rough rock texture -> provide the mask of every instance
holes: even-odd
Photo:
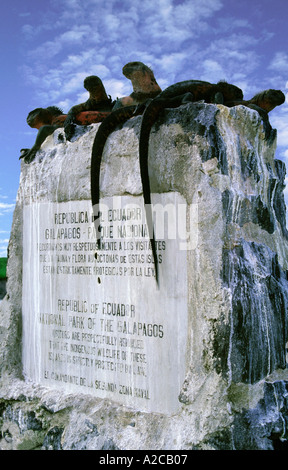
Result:
[[[180,411],[172,416],[153,413],[145,413],[86,395],[70,395],[23,381],[21,360],[22,216],[23,205],[38,202],[90,199],[89,173],[91,148],[98,125],[92,125],[72,142],[66,142],[62,131],[58,130],[46,140],[34,162],[29,165],[22,164],[21,177],[9,248],[7,294],[0,306],[0,366],[1,378],[0,401],[0,449],[101,449],[105,450],[154,449],[275,449],[284,447],[287,438],[288,404],[287,344],[288,284],[288,235],[285,222],[285,205],[283,195],[285,171],[283,163],[274,159],[276,140],[265,142],[261,120],[256,112],[241,106],[229,109],[223,106],[194,103],[172,110],[165,110],[152,130],[150,141],[150,173],[152,193],[175,191],[183,195],[188,203],[198,204],[198,249],[188,252],[188,286],[189,322],[186,378],[179,393]],[[103,195],[142,194],[138,156],[138,139],[141,116],[132,119],[110,137],[105,147],[101,189]]]

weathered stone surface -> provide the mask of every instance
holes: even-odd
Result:
[[[20,184],[9,249],[7,294],[0,306],[1,400],[1,449],[154,449],[271,449],[281,447],[287,439],[287,381],[288,245],[283,194],[285,171],[283,163],[274,159],[276,141],[265,141],[261,119],[256,112],[241,106],[234,108],[196,103],[164,111],[151,132],[149,162],[152,193],[178,193],[190,204],[198,205],[197,247],[187,252],[187,345],[185,357],[179,359],[185,366],[185,377],[179,389],[179,409],[173,413],[139,412],[129,400],[129,407],[85,393],[67,393],[22,379],[21,344],[23,207],[38,203],[90,200],[89,168],[91,148],[98,125],[93,125],[71,142],[66,142],[61,129],[46,140],[34,162],[29,165],[22,164]],[[110,136],[105,147],[101,175],[102,197],[125,195],[140,196],[142,192],[138,156],[138,139],[141,117],[135,117]]]

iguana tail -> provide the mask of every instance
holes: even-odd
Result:
[[[149,139],[151,128],[162,110],[165,106],[165,101],[156,98],[149,103],[142,117],[142,121],[140,130],[139,145],[139,155],[140,169],[143,193],[144,204],[149,235],[154,263],[157,286],[159,282],[158,263],[154,230],[152,217],[151,196],[148,163],[148,155]]]
[[[151,196],[148,162],[148,153],[150,132],[153,125],[159,116],[160,112],[165,108],[174,108],[186,103],[193,101],[193,96],[190,92],[185,94],[171,98],[161,97],[160,95],[149,103],[143,114],[140,132],[139,143],[139,153],[140,169],[143,192],[144,204],[152,252],[154,261],[156,281],[159,285],[159,275],[158,262],[154,230],[152,217]]]
[[[114,111],[107,117],[103,120],[99,127],[93,142],[91,158],[90,182],[91,184],[91,198],[94,216],[94,223],[97,223],[96,232],[98,247],[99,245],[101,236],[100,217],[99,207],[100,197],[100,170],[103,150],[108,137],[115,129],[119,125],[123,123],[128,119],[131,118],[135,110],[136,106],[122,107]]]

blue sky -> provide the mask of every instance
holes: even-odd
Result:
[[[1,97],[2,115],[0,131],[1,136],[0,197],[0,257],[6,255],[20,173],[20,148],[29,148],[33,145],[37,131],[30,128],[26,122],[27,113],[36,107],[59,105],[66,113],[71,106],[87,99],[87,93],[83,87],[83,79],[90,74],[98,75],[103,81],[107,91],[113,98],[124,96],[132,91],[131,82],[122,75],[122,68],[128,61],[139,60],[153,68],[157,80],[162,89],[176,82],[189,79],[206,80],[212,82],[224,79],[242,88],[245,98],[249,99],[257,92],[267,88],[281,89],[287,97],[285,104],[270,112],[270,122],[278,131],[278,142],[277,157],[288,162],[288,49],[287,30],[288,0],[95,0],[1,0],[0,10],[1,62]],[[285,194],[288,202],[288,190]]]

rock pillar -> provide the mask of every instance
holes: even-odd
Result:
[[[94,124],[67,143],[61,128],[48,138],[31,164],[22,164],[20,183],[9,249],[7,294],[1,305],[1,396],[3,407],[1,448],[121,449],[272,449],[284,445],[287,435],[287,319],[288,291],[287,268],[288,240],[283,193],[285,165],[274,158],[276,138],[266,141],[259,113],[242,106],[229,109],[221,105],[191,103],[176,109],[164,111],[152,129],[150,138],[149,159],[153,211],[159,260],[159,287],[156,282],[143,205],[139,163],[138,141],[141,117],[134,117],[109,137],[105,147],[101,171],[102,247],[97,251],[90,196],[90,162],[93,140],[99,125]]]

